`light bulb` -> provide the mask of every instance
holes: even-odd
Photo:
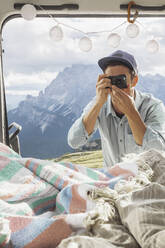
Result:
[[[134,38],[138,36],[139,32],[139,26],[133,23],[134,24],[129,24],[126,29],[126,33],[129,38]]]
[[[79,42],[79,47],[81,51],[87,52],[91,50],[92,48],[92,42],[90,38],[89,40],[89,38],[85,36],[86,37],[81,38]]]
[[[61,41],[63,38],[63,32],[60,26],[58,25],[55,26],[50,29],[50,30],[49,34],[51,39],[55,41]]]
[[[149,40],[146,45],[146,48],[149,53],[154,53],[158,52],[159,48],[159,45],[157,41],[153,39],[151,40]]]
[[[26,20],[33,20],[36,16],[37,12],[35,7],[33,5],[29,4],[25,4],[21,9],[21,16]]]
[[[117,34],[117,33],[113,33],[109,35],[107,39],[108,40],[108,44],[114,48],[118,46],[119,46],[121,38],[120,35]]]

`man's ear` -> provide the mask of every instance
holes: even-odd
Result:
[[[138,75],[135,75],[132,81],[132,87],[135,87],[138,81]]]

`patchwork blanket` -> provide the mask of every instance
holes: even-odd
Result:
[[[161,248],[161,242],[164,242],[164,215],[164,178],[165,157],[157,151],[151,151],[133,159],[120,163],[109,169],[100,171],[69,163],[56,163],[49,161],[30,158],[23,158],[8,147],[0,143],[0,247],[31,248],[62,247],[77,248],[80,243],[82,247],[126,247],[157,247]],[[51,218],[44,214],[51,211]],[[138,168],[141,168],[141,174],[139,178]],[[151,222],[150,218],[154,211],[154,217]],[[154,171],[154,177],[152,177],[152,171]],[[155,246],[150,246],[154,242]]]

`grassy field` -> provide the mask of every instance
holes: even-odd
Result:
[[[103,163],[102,151],[100,150],[96,150],[98,151],[90,151],[78,152],[74,153],[66,154],[58,158],[52,160],[55,162],[63,161],[68,162],[70,162],[76,164],[81,164],[90,168],[101,168]]]

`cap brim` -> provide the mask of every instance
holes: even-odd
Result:
[[[98,64],[103,71],[105,71],[106,67],[111,63],[109,62],[117,61],[115,62],[120,62],[124,65],[133,70],[134,70],[133,66],[127,61],[121,58],[113,57],[105,57],[101,59],[98,61]]]

